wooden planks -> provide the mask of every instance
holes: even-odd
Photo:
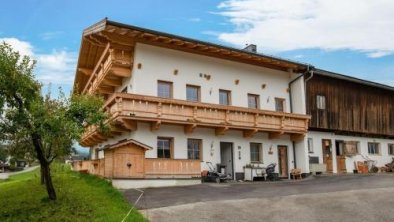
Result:
[[[313,129],[334,131],[351,135],[367,135],[394,138],[394,92],[389,90],[379,88],[352,82],[315,74],[313,78],[307,82],[306,92],[307,98],[307,113],[312,116],[309,126]],[[326,110],[317,109],[317,95],[323,95],[326,99]]]

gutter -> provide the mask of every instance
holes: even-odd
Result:
[[[307,74],[310,73],[310,76],[306,79],[304,81],[305,85],[307,81],[308,81],[313,77],[315,68],[313,66],[307,65],[307,67],[306,71],[293,80],[289,82],[288,88],[289,90],[289,97],[290,109],[290,113],[293,113],[292,96],[291,85],[298,80],[303,77]],[[295,147],[295,142],[293,141],[292,140],[293,158],[294,168],[298,167],[297,166],[296,156]],[[304,88],[305,96],[306,98],[306,88],[304,84]]]

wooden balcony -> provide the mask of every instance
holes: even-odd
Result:
[[[82,92],[83,93],[97,93],[107,95],[114,93],[115,87],[122,85],[122,78],[129,77],[131,76],[132,58],[132,54],[130,50],[119,49],[113,48],[111,44],[108,43],[106,47],[100,57],[95,67],[92,71],[84,69],[78,71],[83,71],[86,75],[90,75],[90,76]]]
[[[296,141],[302,139],[307,131],[308,126],[309,116],[305,115],[279,112],[237,107],[187,101],[123,93],[115,93],[106,101],[105,108],[109,113],[111,117],[109,121],[111,127],[111,131],[109,135],[105,135],[101,134],[97,131],[95,126],[89,126],[86,130],[80,142],[82,146],[92,146],[104,141],[110,136],[120,135],[123,132],[137,130],[137,121],[147,122],[151,124],[151,130],[158,130],[162,124],[174,124],[183,126],[186,134],[191,134],[196,127],[203,127],[214,128],[216,135],[223,135],[229,130],[242,130],[244,137],[252,137],[258,132],[264,132],[269,133],[269,138],[272,139],[278,138],[284,134],[289,134],[292,140]]]

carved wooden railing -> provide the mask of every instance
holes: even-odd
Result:
[[[170,177],[182,176],[199,177],[201,174],[201,165],[200,160],[176,159],[144,159],[145,171],[145,177],[157,177],[172,176]]]
[[[124,130],[132,130],[131,121],[141,121],[150,122],[152,130],[158,129],[162,123],[183,125],[186,133],[192,133],[195,128],[199,126],[215,128],[216,135],[224,134],[228,129],[242,130],[245,137],[251,137],[258,132],[265,132],[269,133],[269,137],[273,139],[285,134],[290,134],[293,140],[302,139],[308,128],[308,122],[310,117],[306,115],[245,108],[204,103],[139,95],[122,93],[115,93],[109,98],[105,104],[105,108],[111,117],[111,120],[118,124],[118,126],[127,126]],[[86,130],[82,138],[82,145],[94,145],[105,139],[103,135],[98,135],[97,131],[95,126],[89,126]],[[121,129],[117,127],[112,128],[114,132],[121,133]]]
[[[114,91],[114,87],[122,85],[122,78],[131,76],[131,68],[132,56],[130,51],[126,51],[112,48],[110,44],[107,45],[93,70],[89,79],[82,92],[83,93],[91,93],[112,94]]]

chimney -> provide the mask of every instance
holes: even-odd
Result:
[[[248,52],[257,53],[257,46],[254,44],[247,44],[245,48],[243,50]]]

